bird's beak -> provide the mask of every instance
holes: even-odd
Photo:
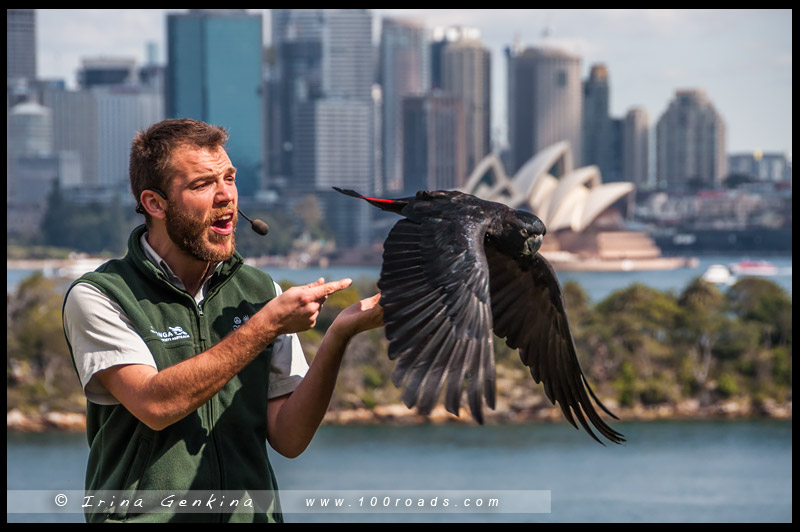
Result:
[[[542,244],[543,240],[543,235],[538,235],[527,239],[526,244],[528,248],[530,254],[532,255],[537,252],[540,248]]]

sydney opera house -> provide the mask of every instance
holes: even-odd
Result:
[[[563,141],[542,150],[524,164],[514,176],[508,176],[497,154],[489,154],[476,167],[461,190],[487,200],[494,201],[536,214],[545,224],[547,232],[541,252],[558,270],[590,270],[599,271],[672,269],[687,266],[687,259],[662,257],[660,250],[646,232],[624,230],[620,215],[612,208],[635,191],[633,183],[624,182],[603,184],[598,166],[574,168],[572,152],[569,142]]]

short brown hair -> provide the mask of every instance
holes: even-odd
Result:
[[[168,119],[155,124],[137,134],[132,142],[131,149],[129,170],[131,189],[137,204],[143,191],[149,188],[156,188],[165,191],[172,176],[172,153],[176,148],[186,145],[199,148],[215,148],[224,146],[229,137],[227,131],[221,127],[190,119]]]

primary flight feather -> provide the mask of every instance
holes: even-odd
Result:
[[[551,403],[558,404],[567,420],[577,428],[576,419],[597,442],[589,423],[611,442],[620,443],[626,440],[602,420],[591,401],[616,418],[595,396],[579,365],[559,283],[550,264],[538,252],[546,231],[543,223],[535,215],[454,191],[420,191],[413,197],[394,199],[367,198],[354,191],[334,187],[338,192],[365,200],[380,209],[404,216],[391,230],[384,244],[383,263],[379,283],[390,359],[397,361],[392,377],[394,385],[403,388],[403,400],[409,408],[416,406],[421,414],[429,414],[444,387],[446,410],[458,416],[463,384],[466,378],[468,405],[475,420],[483,424],[482,401],[495,408],[495,374],[492,332],[505,339],[509,347],[517,349],[535,381],[542,384]]]

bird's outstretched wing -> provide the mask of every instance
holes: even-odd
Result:
[[[568,321],[561,289],[552,266],[539,253],[519,259],[514,259],[495,250],[487,244],[486,253],[490,275],[491,302],[495,334],[506,339],[509,348],[518,348],[523,363],[528,366],[534,380],[543,384],[547,396],[553,404],[558,403],[568,421],[577,428],[572,413],[595,440],[600,441],[587,424],[587,418],[602,435],[616,443],[625,442],[623,436],[608,426],[598,415],[589,397],[608,414],[616,418],[597,398],[591,389],[580,367]]]
[[[488,269],[483,247],[488,220],[477,211],[473,214],[462,206],[448,210],[449,202],[425,201],[418,195],[415,202],[402,211],[406,217],[394,226],[384,244],[383,264],[379,283],[390,358],[397,361],[392,377],[395,386],[404,387],[403,399],[408,407],[416,406],[421,414],[428,414],[436,403],[443,385],[447,383],[445,405],[449,412],[458,415],[464,379],[468,379],[468,401],[473,417],[482,424],[482,395],[490,407],[494,409],[495,379]]]

